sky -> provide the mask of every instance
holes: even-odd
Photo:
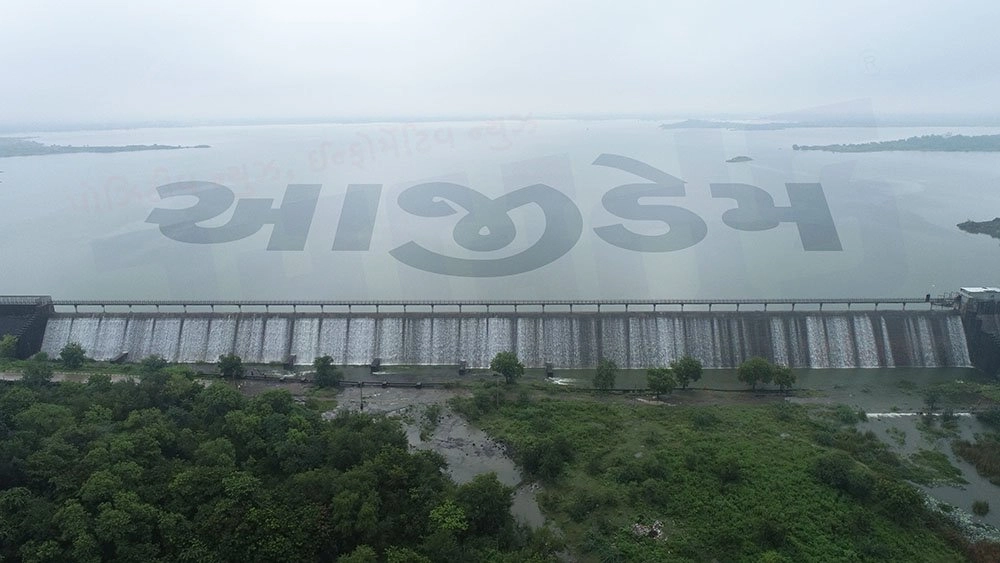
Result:
[[[189,2],[9,0],[0,4],[0,124],[44,124],[441,117],[615,115],[760,117],[826,106],[870,107],[876,114],[997,115],[1000,92],[1000,47],[995,24],[1000,20],[1000,3],[993,0],[948,3],[918,1],[759,2],[577,1],[310,0]]]

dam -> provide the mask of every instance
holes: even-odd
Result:
[[[623,368],[657,367],[686,354],[700,359],[707,368],[730,368],[755,355],[797,368],[943,367],[972,365],[961,313],[952,308],[930,306],[922,299],[653,301],[647,302],[339,302],[69,302],[53,301],[39,348],[53,357],[69,342],[79,342],[93,359],[108,360],[124,357],[133,362],[155,353],[175,362],[213,362],[222,354],[235,353],[247,362],[310,364],[316,356],[330,355],[337,365],[364,365],[378,358],[383,364],[454,365],[464,361],[471,367],[486,367],[495,353],[511,349],[527,367],[592,368],[600,358],[610,358]]]

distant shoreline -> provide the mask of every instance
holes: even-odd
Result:
[[[209,145],[184,146],[178,145],[162,145],[158,144],[146,145],[98,146],[48,145],[20,137],[0,138],[0,158],[28,156],[40,156],[58,154],[136,152],[141,151],[210,148]]]
[[[980,135],[976,136],[958,135],[923,135],[897,140],[852,144],[810,145],[792,145],[793,150],[808,151],[823,151],[847,153],[901,151],[959,152],[1000,152],[1000,135]]]

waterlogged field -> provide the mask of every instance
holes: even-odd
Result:
[[[545,514],[562,530],[574,554],[587,561],[686,561],[690,560],[847,561],[853,560],[924,561],[994,560],[998,552],[983,544],[971,547],[939,516],[925,509],[925,498],[904,480],[947,479],[950,471],[932,455],[901,459],[873,434],[859,432],[857,410],[778,402],[756,405],[664,406],[570,392],[543,392],[521,389],[481,389],[472,398],[453,400],[454,406],[495,438],[508,444],[516,460],[528,473],[545,483],[538,499]]]

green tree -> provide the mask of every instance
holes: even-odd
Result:
[[[478,474],[473,480],[460,486],[456,493],[456,503],[466,515],[470,530],[473,534],[489,536],[498,533],[510,524],[512,520],[510,509],[512,502],[513,489],[502,484],[497,478],[496,473]]]
[[[773,369],[773,382],[778,385],[782,392],[792,387],[796,381],[796,377],[790,367],[782,365],[775,365]]]
[[[0,338],[0,360],[11,360],[16,358],[17,347],[18,339],[14,335],[8,334]]]
[[[220,355],[217,363],[220,374],[225,378],[230,379],[238,379],[243,377],[245,370],[241,358],[235,354],[228,354],[226,355]]]
[[[328,354],[320,357],[315,358],[313,364],[315,372],[314,381],[314,386],[322,388],[338,387],[343,377],[341,371],[333,364],[333,360]]]
[[[701,379],[703,368],[702,363],[696,358],[686,355],[670,362],[670,366],[677,384],[682,388],[686,389],[690,382],[694,382]]]
[[[618,368],[615,362],[610,359],[604,358],[598,363],[593,382],[595,388],[606,391],[613,388],[615,384]]]
[[[70,342],[63,347],[60,353],[60,359],[64,368],[69,369],[77,369],[82,366],[86,358],[86,352],[80,344],[75,342]]]
[[[161,371],[168,366],[167,360],[162,356],[154,354],[146,357],[140,363],[140,367],[143,372],[150,373],[156,373]]]
[[[496,354],[490,363],[490,369],[502,375],[508,384],[513,383],[524,374],[525,367],[519,360],[516,354],[510,351],[503,351]]]
[[[647,369],[647,384],[650,390],[654,392],[658,399],[661,394],[670,394],[677,385],[677,382],[671,368],[662,368],[653,368]]]
[[[360,545],[351,552],[351,553],[340,556],[337,560],[338,563],[378,563],[378,556],[374,549],[367,545]]]
[[[451,533],[457,533],[464,532],[468,527],[468,523],[464,511],[453,501],[449,499],[432,510],[430,514],[430,520],[435,530],[442,530]]]
[[[762,357],[752,357],[741,364],[738,369],[738,380],[751,386],[755,390],[758,383],[768,384],[772,380],[773,374],[773,368],[772,364]]]
[[[39,385],[47,383],[51,381],[53,374],[53,369],[49,363],[42,361],[32,360],[22,369],[23,380],[26,384],[33,385]]]

